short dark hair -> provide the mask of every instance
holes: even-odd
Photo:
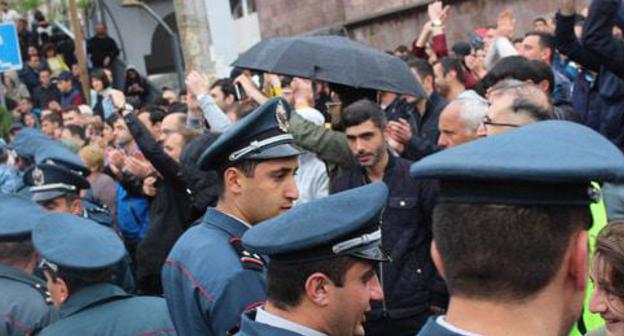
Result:
[[[417,72],[419,77],[420,77],[421,81],[424,80],[427,76],[431,76],[432,79],[435,84],[435,77],[433,68],[429,62],[423,59],[417,58],[415,58],[408,61],[408,63],[409,67],[413,69]]]
[[[105,88],[109,87],[111,83],[110,82],[108,78],[108,77],[103,69],[97,69],[93,71],[90,76],[90,79],[94,79],[93,78],[97,79],[103,83],[103,87]]]
[[[85,131],[84,130],[81,126],[75,125],[71,124],[73,125],[68,125],[64,127],[64,128],[68,130],[72,136],[78,136],[81,140],[86,141],[85,135]]]
[[[55,283],[59,277],[63,280],[67,286],[70,296],[75,293],[80,289],[101,283],[111,283],[113,279],[113,273],[111,269],[102,270],[87,272],[74,272],[60,268],[56,272],[48,267],[44,267],[44,272],[47,272]]]
[[[213,89],[217,87],[220,87],[222,92],[223,92],[224,98],[225,98],[231,95],[232,96],[236,97],[236,93],[233,81],[229,78],[221,78],[214,82],[210,87],[210,89]]]
[[[356,126],[370,120],[378,128],[383,131],[385,128],[387,120],[385,114],[377,104],[367,99],[360,99],[347,107],[343,110],[342,119],[342,123],[345,129],[349,127]]]
[[[269,262],[267,273],[267,299],[277,307],[283,310],[288,310],[289,307],[295,307],[300,303],[302,296],[305,291],[305,284],[309,276],[317,272],[325,274],[338,288],[344,285],[346,274],[350,267],[356,263],[357,259],[347,256],[341,256],[330,259],[301,263],[290,263],[275,261],[273,260]]]
[[[61,126],[63,125],[62,119],[60,115],[57,113],[53,113],[55,112],[47,114],[43,117],[42,117],[41,121],[42,123],[45,122],[55,123]]]
[[[398,45],[394,51],[395,52],[400,52],[402,53],[409,52],[409,50],[407,46],[403,45],[399,45],[399,47]]]
[[[485,90],[486,90],[503,80],[510,79],[515,79],[524,82],[530,80],[534,81],[536,76],[530,60],[522,56],[516,55],[514,56],[510,56],[500,59],[482,80],[482,84]]]
[[[460,83],[465,84],[464,73],[464,69],[461,60],[457,58],[451,57],[445,57],[438,61],[441,66],[445,77],[449,72],[454,71],[456,72],[456,78]]]
[[[31,258],[35,251],[32,243],[30,239],[20,241],[6,241],[0,242],[0,264],[11,264],[12,262],[21,261],[27,260]]]
[[[147,113],[149,114],[149,119],[152,124],[158,123],[162,121],[166,115],[166,112],[161,107],[154,105],[149,105],[142,107],[139,111],[137,115],[138,116],[142,114]]]
[[[552,67],[543,61],[539,60],[533,60],[529,62],[533,70],[535,77],[531,79],[536,85],[545,80],[549,82],[549,94],[553,93],[555,86],[554,71],[553,73]]]
[[[538,37],[539,41],[540,42],[538,42],[541,48],[547,48],[551,50],[551,62],[556,52],[556,43],[555,39],[553,35],[549,33],[537,31],[530,31],[525,35],[525,39],[527,37],[534,36]]]
[[[246,177],[250,178],[254,176],[255,170],[257,166],[261,161],[259,160],[243,160],[229,165],[225,165],[217,169],[217,182],[219,186],[219,199],[223,198],[225,191],[225,185],[224,174],[226,170],[233,167],[242,172]]]
[[[537,206],[447,203],[439,203],[434,210],[433,233],[435,242],[444,262],[445,279],[450,293],[461,297],[517,301],[529,298],[548,285],[559,269],[572,235],[586,227],[592,222],[588,206]]]
[[[547,22],[545,18],[543,17],[538,17],[534,19],[533,22],[534,24],[538,22],[543,22],[541,23],[547,24]]]

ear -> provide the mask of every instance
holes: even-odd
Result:
[[[305,294],[308,300],[317,306],[322,307],[326,307],[330,302],[330,294],[332,290],[333,284],[331,280],[323,273],[318,272],[309,276],[306,281],[305,286]]]
[[[228,95],[227,97],[226,95],[225,102],[226,104],[230,105],[234,103],[235,99],[234,95]]]
[[[428,76],[425,77],[423,81],[424,86],[429,88],[433,88],[433,76],[428,75]]]
[[[244,178],[244,174],[236,168],[232,167],[226,169],[224,173],[224,181],[226,189],[234,194],[238,195],[242,193],[243,187],[243,183],[242,179]]]
[[[554,51],[548,48],[545,48],[542,54],[543,54],[542,59],[543,57],[543,61],[547,62],[545,63],[550,63],[552,58],[553,52]]]
[[[74,200],[71,205],[71,209],[72,213],[76,215],[81,216],[83,215],[83,210],[82,204],[80,198],[78,198]]]
[[[457,72],[453,70],[452,70],[448,72],[445,77],[446,77],[447,81],[452,80],[457,80]]]
[[[445,273],[443,260],[440,254],[436,243],[434,239],[431,244],[431,253],[432,259],[436,268],[441,276],[445,279]]]
[[[544,92],[548,94],[550,91],[550,82],[549,84],[548,80],[541,80],[543,81],[539,82],[539,88]]]
[[[55,284],[57,285],[57,290],[59,303],[58,304],[59,306],[63,304],[67,299],[69,296],[69,289],[66,282],[61,278],[57,277]]]
[[[568,264],[568,274],[575,282],[576,289],[580,291],[585,291],[587,284],[587,279],[589,264],[589,240],[587,231],[580,231],[572,240],[570,248],[570,256]]]

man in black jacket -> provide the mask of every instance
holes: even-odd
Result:
[[[382,235],[382,245],[392,258],[392,262],[381,266],[379,270],[383,285],[385,299],[383,303],[374,305],[367,317],[366,335],[414,335],[422,326],[434,310],[439,310],[446,305],[447,297],[445,286],[437,275],[430,256],[432,210],[437,197],[437,186],[429,181],[416,181],[409,178],[410,161],[391,155],[388,149],[384,133],[386,121],[383,111],[374,103],[368,100],[361,100],[354,103],[344,110],[343,120],[349,145],[359,165],[349,173],[335,179],[332,184],[332,192],[337,192],[361,186],[376,181],[384,181],[389,188],[390,194],[381,227]]]
[[[106,27],[102,24],[98,24],[96,27],[96,35],[91,38],[87,41],[87,52],[90,56],[91,61],[94,68],[109,68],[112,64],[114,60],[119,54],[119,50],[115,41],[107,35]]]

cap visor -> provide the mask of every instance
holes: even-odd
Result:
[[[382,262],[387,262],[391,261],[390,256],[384,251],[382,249],[378,241],[372,243],[356,249],[348,252],[346,254],[356,258],[373,261]]]
[[[62,196],[65,196],[67,193],[67,191],[55,190],[51,190],[53,191],[36,192],[32,192],[32,200],[36,202],[46,202]]]
[[[281,144],[276,146],[265,149],[257,153],[252,153],[248,155],[241,158],[242,159],[261,160],[276,159],[290,157],[300,155],[302,151],[291,144]]]

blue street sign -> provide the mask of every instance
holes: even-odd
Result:
[[[0,73],[10,70],[19,70],[23,67],[16,26],[14,23],[5,23],[0,25]]]

